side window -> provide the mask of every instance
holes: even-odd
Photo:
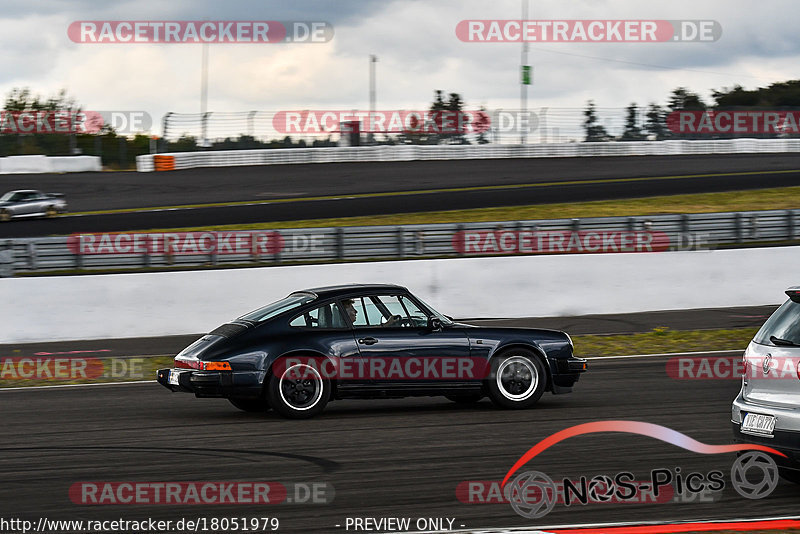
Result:
[[[291,320],[289,324],[292,327],[319,328],[346,328],[347,324],[337,303],[329,303],[304,313]]]
[[[373,297],[369,297],[360,299],[363,304],[364,314],[366,321],[362,324],[370,326],[380,326],[383,315],[377,306]]]
[[[372,305],[373,313],[368,318],[370,326],[397,327],[419,327],[427,325],[427,316],[413,301],[406,297],[395,295],[384,295],[370,298]]]
[[[400,301],[407,312],[413,325],[413,326],[422,327],[427,326],[428,322],[427,314],[422,310],[409,298],[401,296]]]
[[[404,319],[407,319],[407,314],[398,296],[383,296],[379,298],[388,311],[391,316],[399,316]]]
[[[380,326],[385,322],[386,318],[385,307],[377,297],[357,297],[359,298],[348,299],[343,302],[345,314],[348,314],[354,326],[359,327]]]

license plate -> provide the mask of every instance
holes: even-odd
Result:
[[[179,378],[181,374],[181,372],[180,371],[170,370],[168,382],[171,385],[180,385],[179,382]]]
[[[766,415],[751,413],[747,413],[742,423],[741,430],[744,432],[748,432],[772,436],[775,425],[775,417],[770,415]]]

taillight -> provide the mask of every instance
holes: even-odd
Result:
[[[197,360],[188,360],[176,358],[174,360],[174,368],[191,369],[214,371],[230,371],[233,369],[228,361],[217,361],[205,362]]]
[[[215,360],[210,362],[201,362],[200,366],[202,370],[215,371],[231,371],[232,369],[230,363],[226,361],[216,362]]]
[[[799,380],[800,378],[800,360],[798,360],[797,369],[797,376]]]

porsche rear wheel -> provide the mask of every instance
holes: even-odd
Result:
[[[269,410],[269,405],[265,398],[228,398],[229,402],[234,406],[239,409],[246,412],[265,412]]]
[[[46,210],[45,215],[47,218],[52,218],[57,217],[58,213],[57,209],[53,206],[48,206]]]
[[[271,374],[267,387],[267,399],[275,411],[284,417],[295,419],[304,419],[312,417],[322,412],[330,397],[331,386],[328,380],[323,379],[318,370],[313,366],[303,363],[297,363],[288,367],[281,366],[278,375]]]
[[[492,369],[487,381],[489,396],[493,403],[499,407],[511,409],[522,409],[527,408],[535,404],[543,394],[547,381],[547,375],[543,365],[538,357],[529,350],[521,349],[515,349],[492,359]]]

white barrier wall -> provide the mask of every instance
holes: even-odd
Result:
[[[12,156],[0,158],[0,174],[50,173],[71,172],[98,172],[102,170],[101,158],[96,156],[64,156],[50,157],[42,155],[27,155],[25,156]]]
[[[559,143],[545,143],[525,145],[441,145],[429,146],[415,145],[271,149],[183,152],[158,154],[174,158],[174,170],[201,167],[218,167],[287,164],[298,164],[346,162],[432,160],[522,158],[672,155],[800,152],[800,139],[751,139],[743,138],[720,140],[680,140],[625,142]],[[153,155],[141,155],[136,158],[138,172],[151,172],[155,170]]]
[[[227,321],[299,289],[342,283],[396,283],[404,285],[442,312],[457,317],[532,317],[771,304],[783,302],[785,288],[800,283],[800,273],[797,268],[800,246],[719,251],[510,257],[400,261],[158,273],[0,279],[0,290],[4,303],[0,312],[0,343],[152,336],[206,332]]]

